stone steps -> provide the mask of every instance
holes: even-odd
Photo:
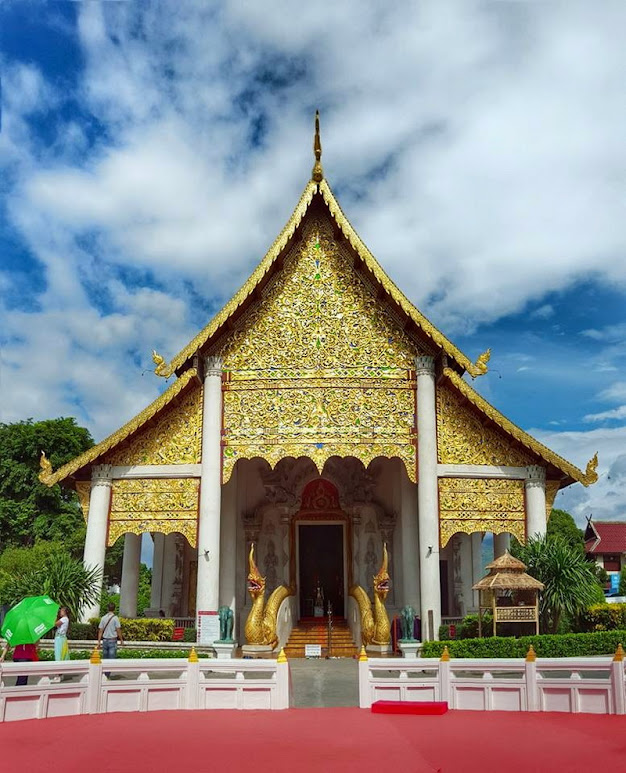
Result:
[[[307,644],[319,644],[322,649],[322,657],[327,656],[327,643],[328,631],[326,623],[318,620],[301,620],[293,629],[284,651],[288,658],[305,658],[305,648]],[[338,619],[333,622],[331,649],[331,657],[354,657],[358,652],[349,629],[344,619]]]

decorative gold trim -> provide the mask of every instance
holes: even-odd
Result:
[[[469,401],[502,429],[542,459],[556,467],[575,481],[581,482],[585,487],[596,481],[592,479],[593,470],[588,469],[593,461],[589,463],[587,472],[584,473],[572,464],[539,442],[508,419],[496,409],[480,395],[460,376],[452,369],[447,367],[443,369],[443,374]]]
[[[549,520],[556,496],[560,488],[561,481],[557,480],[547,480],[545,485],[546,501],[546,520]]]
[[[91,488],[91,481],[76,481],[76,490],[85,521],[86,523],[88,519]]]
[[[48,480],[53,476],[53,472],[51,463],[47,457],[44,451],[42,449],[40,457],[40,467],[41,471],[38,476],[40,481],[45,484],[49,485]]]
[[[481,375],[485,372],[481,366],[474,364],[425,317],[407,298],[386,274],[376,259],[362,241],[347,219],[325,179],[319,183],[319,190],[332,215],[348,241],[366,266],[385,290],[402,309],[429,337],[473,377]]]
[[[191,368],[184,373],[163,393],[145,409],[115,432],[90,449],[58,469],[55,473],[48,477],[43,482],[50,486],[65,479],[84,466],[93,462],[100,456],[129,437],[170,403],[187,385],[198,374],[195,369]]]
[[[311,180],[305,188],[299,201],[289,220],[260,263],[241,288],[211,321],[208,325],[200,331],[188,345],[175,356],[167,367],[162,364],[157,365],[158,375],[168,376],[185,363],[228,319],[251,294],[261,280],[269,270],[288,242],[303,219],[317,189],[317,184]]]
[[[478,371],[479,371],[478,375],[485,375],[488,371],[488,363],[491,357],[491,349],[489,348],[479,356],[476,361],[475,366]]]
[[[588,461],[584,475],[582,481],[583,485],[588,486],[597,482],[598,478],[597,472],[598,460],[598,453],[596,452],[592,458]]]
[[[303,219],[316,192],[321,194],[332,216],[355,251],[376,279],[408,316],[440,347],[473,377],[486,373],[486,361],[481,360],[486,354],[481,355],[475,364],[445,337],[407,298],[388,276],[357,234],[342,211],[326,180],[322,179],[319,183],[312,180],[306,186],[298,204],[286,225],[261,262],[241,288],[211,321],[179,354],[174,357],[168,366],[159,361],[155,370],[158,375],[167,377],[179,368],[205,344],[252,293],[257,285],[270,269]]]

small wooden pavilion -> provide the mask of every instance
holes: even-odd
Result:
[[[497,634],[497,624],[502,623],[534,623],[537,635],[539,631],[539,614],[538,610],[539,592],[544,589],[544,585],[526,573],[526,565],[506,551],[503,555],[486,566],[490,573],[473,586],[473,590],[479,591],[479,636],[482,636],[482,619],[485,612],[491,611],[493,618],[493,636]]]

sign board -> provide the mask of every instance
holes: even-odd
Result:
[[[206,611],[202,610],[197,612],[197,640],[199,644],[204,644],[211,645],[220,638],[220,631],[218,611]]]
[[[320,644],[305,644],[305,657],[321,657],[322,653],[322,649]]]
[[[615,594],[619,592],[620,573],[609,573],[610,581],[610,585],[611,593]]]

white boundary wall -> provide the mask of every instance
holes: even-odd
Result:
[[[185,659],[129,659],[104,661],[99,664],[77,661],[0,664],[0,721],[6,721],[100,713],[187,709],[288,709],[290,700],[289,662],[280,663],[274,660],[229,660],[203,659],[198,662],[191,662]],[[28,686],[15,686],[15,676],[28,674]]]
[[[467,710],[543,711],[579,713],[626,714],[626,687],[623,661],[613,661],[611,657],[585,658],[537,658],[535,662],[518,659],[454,659],[447,661],[431,658],[407,659],[399,660],[395,658],[371,659],[359,662],[359,691],[361,708],[369,708],[373,702],[381,700],[422,702],[427,701],[447,701],[450,709]]]

